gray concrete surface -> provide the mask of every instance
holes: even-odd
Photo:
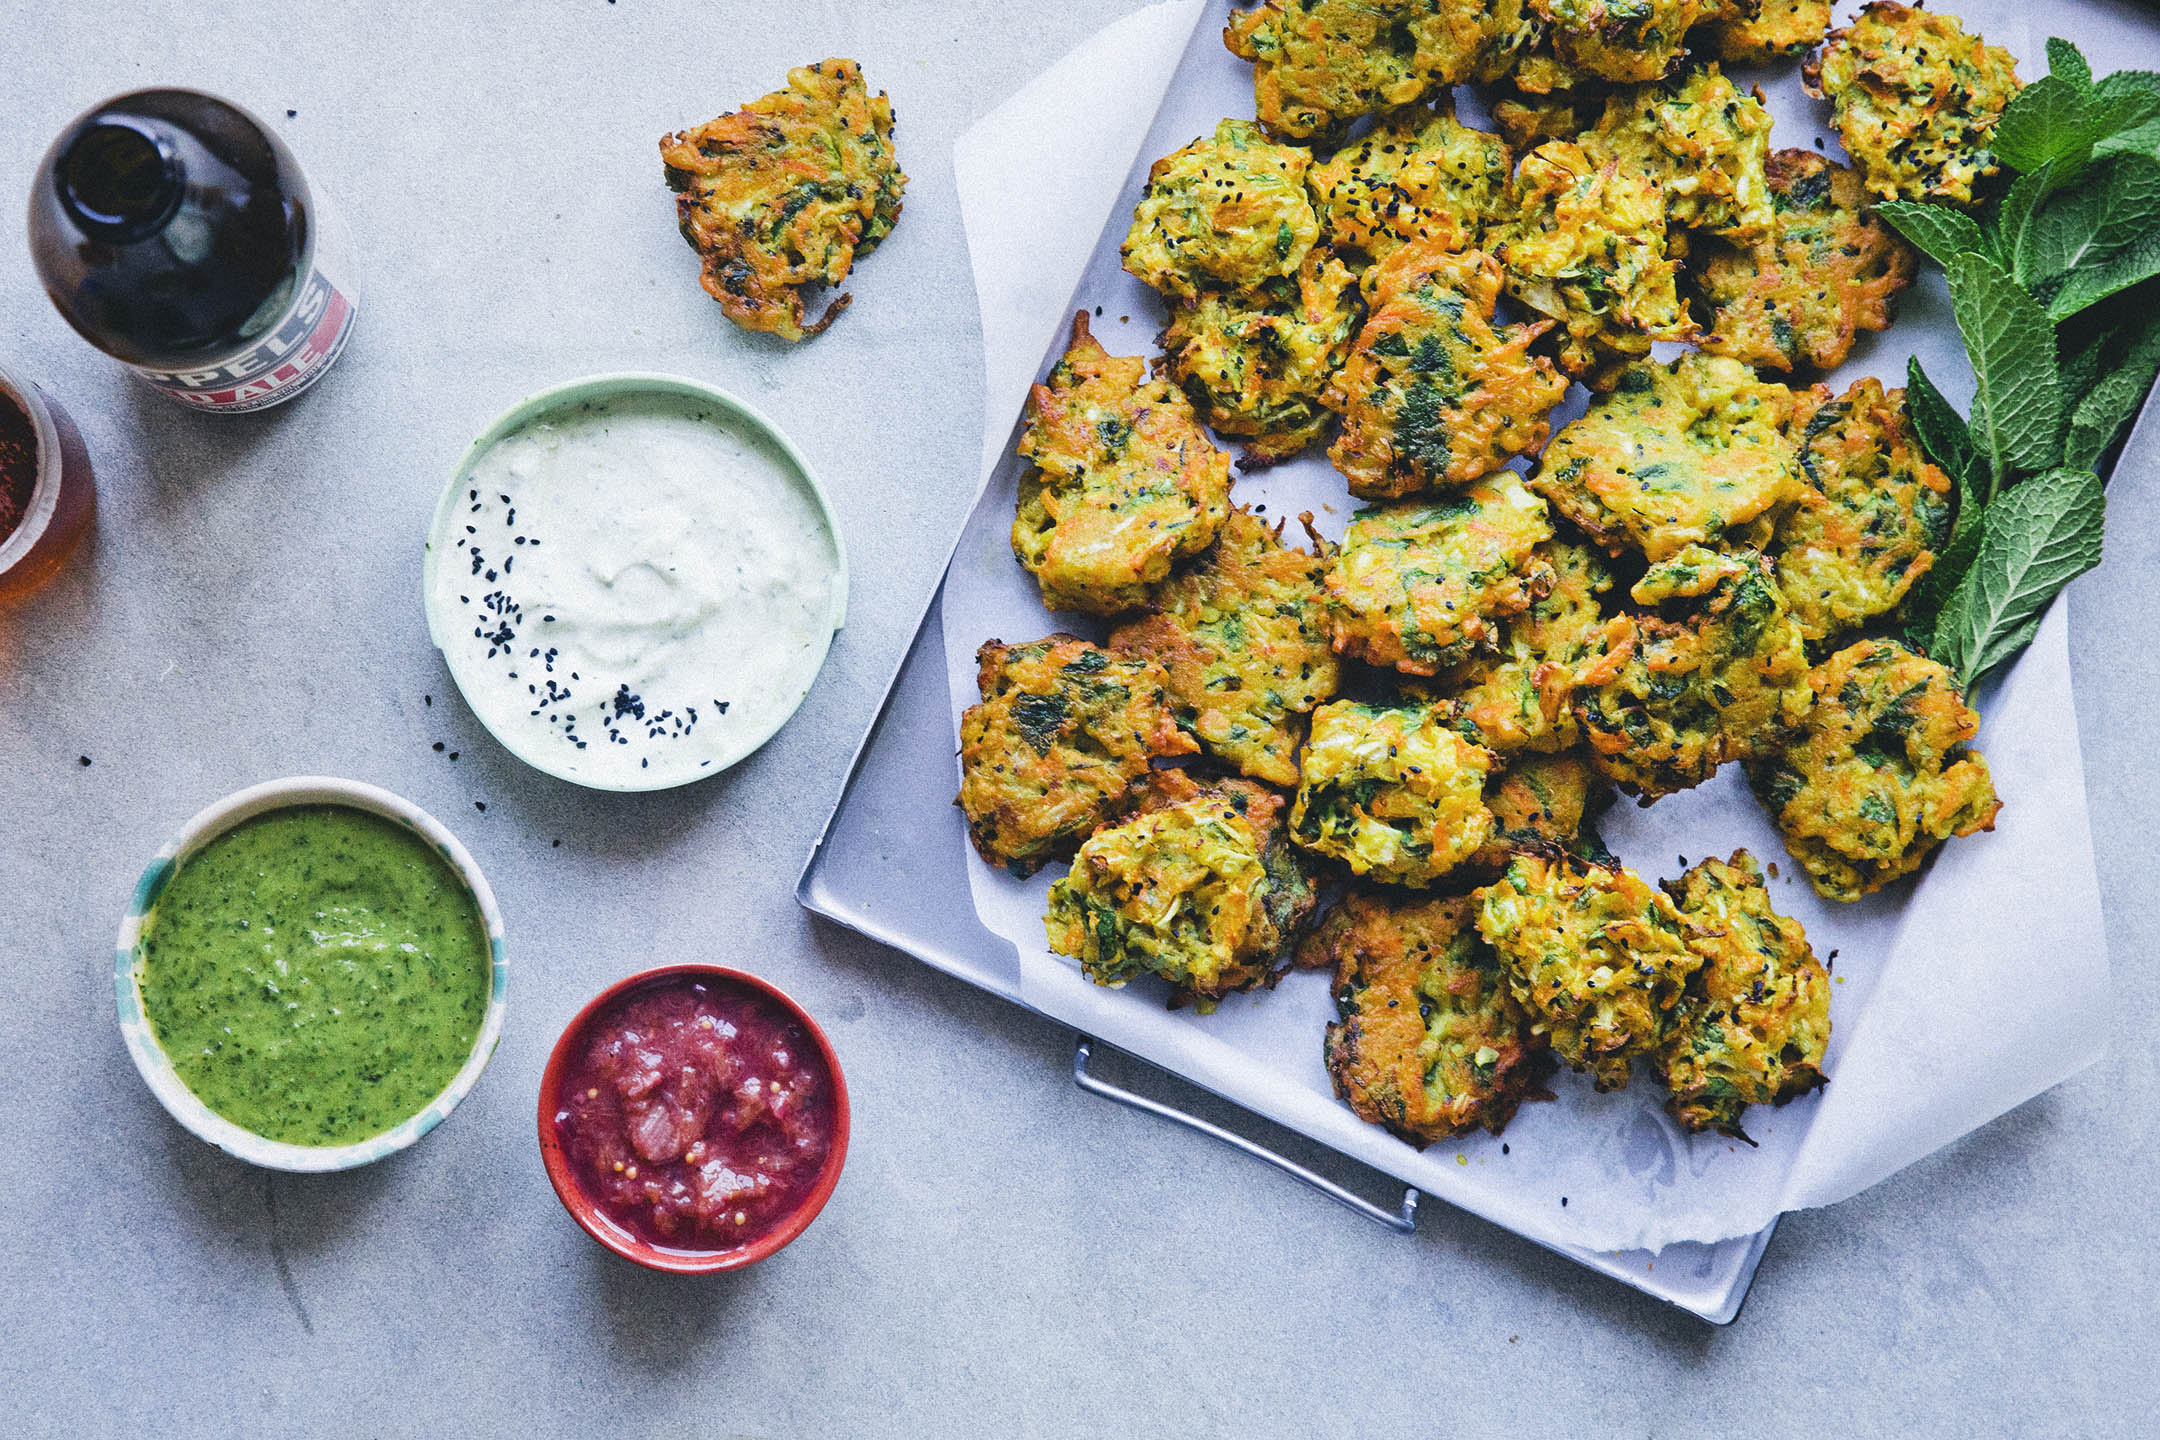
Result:
[[[789,887],[971,494],[980,426],[980,349],[948,158],[955,134],[1127,0],[750,4],[649,0],[378,6],[0,1],[0,352],[72,408],[102,471],[96,548],[0,627],[0,1425],[7,1436],[630,1434],[744,1436],[2152,1434],[2157,1305],[2154,836],[2160,781],[2144,726],[2160,695],[2149,613],[2160,562],[2160,475],[2117,484],[2108,565],[2074,592],[2081,719],[2120,1003],[2103,1064],[1858,1199],[1786,1220],[1738,1325],[1715,1331],[1476,1221],[1432,1207],[1413,1242],[1384,1234],[1246,1159],[1072,1090],[1067,1034],[797,910]],[[673,369],[736,388],[780,420],[824,472],[856,564],[851,623],[802,715],[755,761],[700,788],[643,798],[596,796],[534,775],[486,740],[427,642],[418,599],[421,536],[439,484],[469,437],[524,392],[566,376],[624,367]],[[512,1022],[490,1071],[447,1128],[398,1159],[343,1177],[270,1179],[179,1131],[135,1077],[111,1022],[110,938],[140,863],[197,806],[259,778],[312,770],[389,785],[452,823],[490,874],[510,922]],[[206,422],[149,395],[75,340],[38,294],[14,221],[39,150],[75,111],[109,93],[156,81],[206,86],[272,116],[362,241],[364,310],[350,354],[312,396],[263,418]],[[782,1257],[736,1278],[689,1281],[645,1274],[597,1250],[555,1204],[532,1140],[537,1076],[561,1024],[602,984],[648,962],[717,957],[772,975],[829,1022],[857,1105],[851,1166],[825,1217]],[[856,305],[825,338],[796,350],[736,333],[698,291],[658,176],[655,137],[771,87],[788,64],[851,54],[894,96],[910,184],[905,221],[856,277]]]

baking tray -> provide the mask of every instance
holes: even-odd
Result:
[[[1018,989],[1018,959],[1010,945],[979,922],[964,865],[965,825],[952,801],[957,785],[940,608],[942,577],[849,770],[847,780],[798,881],[796,895],[803,907],[1027,1009]],[[1580,1264],[1720,1325],[1735,1319],[1775,1227],[1713,1245],[1677,1243],[1661,1252],[1595,1252],[1567,1246],[1545,1246]],[[1085,1069],[1091,1037],[1076,1035],[1075,1082],[1092,1093],[1151,1112],[1233,1145],[1370,1218],[1407,1233],[1414,1223],[1415,1191],[1407,1193],[1399,1207],[1373,1204],[1250,1138],[1163,1103],[1105,1083]],[[1375,1170],[1374,1194],[1389,1194],[1399,1183]]]

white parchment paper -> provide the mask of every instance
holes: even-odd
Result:
[[[1861,1190],[2084,1067],[2100,1054],[2106,959],[2069,675],[2066,606],[2056,605],[2015,670],[1980,702],[1983,748],[2005,805],[1995,833],[1951,842],[1920,878],[1852,906],[1819,900],[1804,882],[1736,769],[1645,810],[1620,802],[1600,823],[1608,844],[1645,877],[1671,877],[1698,858],[1745,846],[1780,868],[1774,903],[1804,922],[1820,956],[1835,956],[1827,1090],[1780,1109],[1749,1112],[1756,1147],[1678,1130],[1650,1082],[1604,1097],[1570,1072],[1556,1079],[1557,1103],[1526,1105],[1501,1141],[1480,1134],[1420,1151],[1359,1120],[1334,1097],[1321,1060],[1321,1029],[1334,1016],[1325,974],[1298,972],[1270,993],[1233,997],[1211,1016],[1167,1009],[1159,983],[1103,990],[1046,947],[1041,917],[1056,868],[1022,882],[966,856],[982,921],[1016,946],[1025,1002],[1449,1201],[1541,1241],[1598,1250],[1646,1249],[1753,1234],[1786,1209],[1829,1204]],[[956,173],[982,310],[987,374],[983,494],[958,544],[945,585],[943,612],[954,722],[976,700],[974,650],[988,638],[1025,641],[1059,628],[1099,637],[1102,628],[1077,616],[1049,616],[1008,546],[1020,464],[1010,453],[1028,387],[1060,352],[1074,307],[1101,308],[1092,329],[1112,353],[1151,353],[1163,318],[1158,299],[1119,269],[1117,250],[1150,161],[1252,109],[1249,69],[1221,47],[1222,5],[1172,0],[1103,29],[971,130],[956,146]],[[1972,383],[1935,271],[1905,297],[1896,328],[1861,345],[1833,385],[1870,373],[1898,385],[1911,353],[1960,405]],[[1281,516],[1312,509],[1324,533],[1337,536],[1355,503],[1322,455],[1239,479],[1235,498]],[[1822,105],[1804,96],[1793,69],[1760,77],[1777,121],[1774,146],[1834,145]],[[1960,15],[2036,75],[2043,41],[2002,0],[1961,0]],[[2103,48],[2088,50],[2101,70],[2117,64]]]

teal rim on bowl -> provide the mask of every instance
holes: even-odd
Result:
[[[535,392],[503,413],[470,443],[442,490],[429,529],[422,575],[422,599],[430,635],[467,707],[504,749],[543,774],[591,789],[620,792],[644,792],[678,787],[721,773],[755,753],[795,716],[829,655],[831,640],[844,626],[849,574],[844,542],[831,501],[807,459],[779,427],[755,407],[722,388],[682,376],[650,372],[618,372],[582,378]],[[627,396],[678,397],[709,404],[729,418],[717,426],[732,424],[771,449],[812,504],[831,547],[830,618],[802,693],[777,713],[770,726],[690,773],[654,772],[653,777],[617,782],[580,774],[504,734],[472,700],[445,640],[463,620],[439,610],[435,600],[438,568],[452,552],[470,474],[478,460],[501,441],[552,413]]]
[[[408,1147],[439,1125],[475,1085],[500,1040],[506,1013],[507,968],[502,917],[490,888],[468,851],[443,825],[411,802],[378,787],[346,779],[308,776],[269,781],[231,794],[193,816],[144,869],[120,928],[115,957],[115,992],[121,1033],[136,1067],[159,1102],[185,1129],[238,1159],[270,1169],[309,1174],[364,1166]],[[382,816],[414,832],[449,863],[478,905],[488,936],[491,960],[490,992],[481,1029],[462,1067],[447,1086],[417,1114],[382,1133],[342,1146],[308,1146],[268,1139],[219,1115],[187,1088],[151,1030],[140,994],[140,943],[147,918],[180,865],[203,846],[243,822],[276,810],[308,805],[340,805]]]

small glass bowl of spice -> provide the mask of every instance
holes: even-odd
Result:
[[[28,592],[55,573],[72,554],[90,529],[95,510],[94,483],[87,451],[69,416],[36,388],[0,366],[0,601]]]
[[[844,1164],[850,1125],[846,1086],[830,1041],[806,1012],[776,987],[745,972],[712,965],[682,964],[647,970],[606,989],[580,1012],[559,1039],[543,1075],[538,1112],[540,1146],[549,1179],[572,1218],[600,1245],[647,1268],[678,1273],[706,1273],[744,1268],[780,1250],[807,1229],[829,1199]]]

